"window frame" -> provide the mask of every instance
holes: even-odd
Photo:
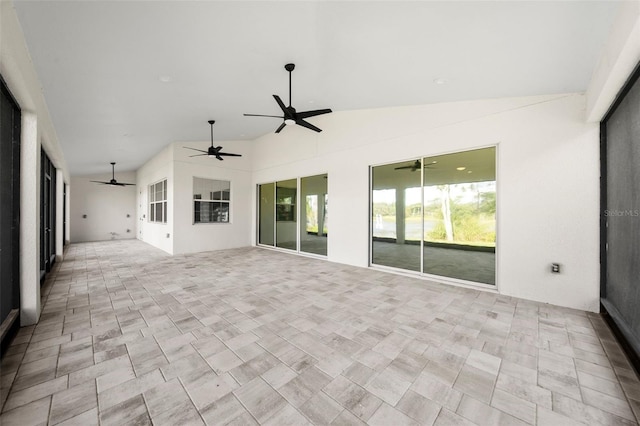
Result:
[[[232,224],[232,180],[193,176],[192,181],[192,198],[191,200],[192,212],[191,216],[192,220],[192,225],[227,225]],[[226,204],[226,220],[219,220],[205,222],[196,220],[196,204],[202,205],[204,203],[208,203],[212,205],[212,209],[219,205]],[[227,199],[224,199],[224,189],[217,191],[211,191],[210,199],[196,198],[196,195],[203,196],[200,194],[195,194],[195,187],[196,179],[204,180],[214,182],[220,182],[228,184]],[[220,198],[214,198],[214,194],[218,194]]]
[[[167,224],[168,208],[168,183],[166,178],[148,185],[148,222],[150,223]],[[162,216],[161,220],[157,220],[157,210],[159,205],[160,207],[159,213],[160,212]],[[161,199],[157,199],[158,191],[157,186],[161,184],[160,195]]]

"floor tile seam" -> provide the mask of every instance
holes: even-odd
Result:
[[[127,352],[127,357],[128,355],[130,365],[135,377],[135,380],[138,380],[140,378],[136,372],[136,370],[130,353],[128,344],[131,342],[125,342],[124,344]],[[162,350],[160,351],[169,365],[169,362],[166,356]],[[166,381],[159,367],[155,368],[160,372],[162,378]],[[153,338],[157,345],[161,348],[154,336],[152,335]],[[155,370],[152,370],[148,372],[145,372],[142,376],[151,372]],[[97,389],[97,381],[96,383],[96,391]]]
[[[156,387],[153,387],[134,396],[131,398],[134,398],[139,395],[142,399],[148,416],[152,423],[153,425],[153,417],[152,417],[149,404],[145,395],[145,393],[155,388]],[[160,370],[162,376],[165,381],[159,385],[158,386],[168,383],[162,374]],[[168,410],[165,410],[158,414],[162,414],[166,412]],[[186,391],[183,386],[183,389],[188,396],[188,394]],[[180,383],[181,385],[182,387],[182,383]]]
[[[633,409],[630,397],[622,384],[621,377],[616,369],[615,369],[607,351],[604,352],[607,359],[612,367],[618,383],[622,389],[626,401],[628,406],[632,413],[636,421],[636,423],[640,424],[640,418]],[[598,332],[598,328],[595,326],[594,321],[591,316],[587,316],[593,328],[597,335],[601,345],[604,351],[604,344],[601,337],[601,333]],[[609,326],[605,321],[605,326],[611,331]],[[638,381],[638,377],[634,370],[632,369],[636,375],[636,381]],[[626,359],[628,360],[626,353],[623,353]],[[615,342],[619,344],[616,338]],[[582,395],[582,388],[581,390],[581,397]]]
[[[496,407],[492,404],[497,386],[498,377],[502,373],[503,363],[504,359],[501,359],[500,367],[494,383],[492,392],[491,397],[489,400],[489,406],[497,410],[510,416],[515,417],[515,416],[500,409],[500,408]],[[532,401],[524,400],[531,403],[535,406],[534,420],[535,419],[533,424],[536,425],[537,423],[537,410],[538,404]],[[520,379],[509,374],[505,372],[504,374],[507,376],[516,378],[516,379],[520,380]],[[536,386],[540,387],[538,383],[538,374],[536,374],[536,382]],[[516,395],[509,394],[519,399],[523,399]],[[499,389],[503,392],[508,392],[505,390]],[[539,371],[536,368],[536,373]]]
[[[12,409],[16,409],[24,406],[47,397],[51,397],[50,406],[50,411],[53,404],[53,396],[58,393],[63,392],[69,389],[70,382],[68,374],[63,376],[53,378],[44,382],[35,384],[26,388],[25,388],[15,392],[19,392],[26,391],[29,389],[34,387],[45,383],[52,380],[56,380],[62,377],[66,377],[66,384],[65,389],[60,390],[49,394],[37,399],[38,400],[31,401],[27,403],[20,406],[15,407]],[[7,396],[7,400],[9,400],[8,396],[12,394],[11,391]],[[56,371],[57,373],[57,366]],[[49,417],[46,418],[49,419]],[[7,410],[10,411],[12,410]]]
[[[630,420],[620,415],[584,402],[578,401],[571,397],[560,392],[552,391],[552,411],[553,411],[564,416],[569,417],[567,414],[557,411],[553,407],[554,403],[553,402],[553,395],[558,394],[565,398],[567,398],[586,406],[587,407],[594,409],[605,414],[606,415],[621,419]],[[636,417],[635,413],[629,405],[629,408],[633,415]],[[590,424],[573,418],[572,419],[581,423]],[[580,389],[581,395],[582,399],[582,389]]]
[[[177,379],[192,405],[193,407],[204,424],[206,425],[207,423],[201,412],[197,407],[195,402],[192,397],[188,391],[186,386],[183,380],[180,376],[176,376]],[[153,418],[152,418],[150,413],[148,409],[148,411],[150,417],[153,423]],[[210,404],[202,408],[204,412],[204,409],[210,405]],[[227,395],[226,393],[223,397]],[[145,402],[146,404],[146,400],[145,398]],[[232,390],[231,392],[228,393],[232,393]]]
[[[537,386],[550,392],[552,401],[552,411],[554,411],[553,406],[554,394],[561,393],[554,390],[544,386],[540,384],[540,372],[542,371],[539,364],[540,360],[540,351],[547,350],[542,348],[538,348],[537,364],[536,371],[536,386]],[[570,358],[573,366],[573,370],[576,375],[576,380],[578,383],[578,389],[580,393],[580,399],[579,403],[590,407],[594,407],[585,402],[583,394],[582,387],[579,382],[578,375],[578,371],[577,366],[575,361],[575,357],[567,357]],[[563,394],[565,396],[575,400],[575,399],[567,395]],[[556,354],[553,355],[565,356],[566,355]]]
[[[411,391],[417,394],[431,402],[439,407],[436,415],[435,418],[436,419],[438,418],[441,412],[445,405],[441,405],[434,401],[414,391]],[[398,408],[397,407],[400,402],[402,399],[402,397],[394,407],[393,405],[393,407],[407,416],[419,422],[422,420],[414,417],[413,417],[407,413]],[[456,412],[457,410],[458,406],[457,408],[456,406]]]
[[[614,384],[618,384],[622,392],[624,396],[625,394],[625,399],[627,399],[624,389],[620,383],[620,381],[613,381],[602,377],[596,376],[588,372],[577,369],[578,373],[578,378],[577,380],[580,388],[582,389],[583,387],[590,390],[600,392],[596,387],[581,383],[580,374],[581,373],[589,375],[603,381]],[[601,392],[606,395],[619,399],[615,396],[605,392]],[[630,405],[630,401],[626,401],[629,403]]]
[[[191,354],[185,356],[177,359],[174,361],[177,362],[186,358],[193,355],[197,354],[198,357],[207,365],[208,365],[211,370],[218,376],[217,374],[207,361],[198,350],[194,347],[192,342],[190,342],[189,345],[195,352],[195,354]],[[168,367],[172,364],[168,359],[168,358],[161,346],[159,345],[160,348],[168,362]],[[168,380],[167,379],[162,371],[162,368],[160,368],[160,371],[166,382]],[[180,378],[180,375],[176,375],[177,378]]]
[[[277,336],[293,346],[306,354],[315,360],[319,363],[321,360],[317,358],[310,353],[305,350],[301,347],[297,345],[286,337],[276,333],[273,333]],[[281,359],[279,357],[272,353],[272,355],[279,359]],[[264,349],[268,351],[268,349],[264,348]],[[301,373],[297,373],[298,376]],[[305,332],[301,332],[299,333],[303,333]],[[296,336],[298,335],[293,335]]]
[[[49,400],[47,418],[47,425],[50,425],[50,422],[53,405],[53,394],[48,396],[50,398]]]
[[[256,422],[259,426],[261,423],[253,414],[249,409],[236,394],[236,390],[242,389],[242,384],[239,388],[231,391],[230,394],[232,394],[235,399],[244,409]],[[274,391],[290,405],[286,399],[275,389],[265,380],[260,376],[258,376],[262,381]],[[203,411],[210,406],[215,403],[215,401],[203,408]],[[282,410],[279,410],[271,416],[268,417],[270,418],[277,413]],[[239,416],[236,416],[232,421]]]
[[[6,404],[9,399],[9,397],[13,392],[14,385],[18,377],[18,374],[23,365],[23,361],[25,357],[33,335],[32,332],[29,337],[29,342],[27,345],[27,347],[20,358],[20,364],[16,370],[14,375],[8,388],[7,394],[5,399],[0,407],[0,414],[4,412],[4,408]],[[0,359],[0,367],[2,361]]]
[[[375,413],[379,410],[382,405],[386,403],[383,399],[379,397],[364,387],[359,384],[352,381],[341,374],[337,376],[342,377],[346,380],[352,385],[357,387],[368,394],[372,395],[376,398],[380,400],[381,402],[380,406],[372,413],[366,421],[363,420],[363,422],[368,424],[368,420],[375,415]],[[336,399],[325,391],[326,386],[319,391],[335,402],[341,407],[356,417],[362,420],[362,418],[348,408],[344,406]],[[411,384],[407,389],[402,396],[394,406],[388,405],[396,410],[397,405],[405,394],[411,389]],[[343,392],[336,396],[340,396],[345,392]],[[406,415],[410,418],[411,416]],[[427,399],[431,401],[428,397]],[[442,406],[439,407],[442,409]]]

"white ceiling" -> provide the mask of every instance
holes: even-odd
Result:
[[[585,91],[620,3],[614,1],[468,2],[446,1],[194,1],[14,1],[25,36],[71,175],[110,172],[109,161],[118,161],[118,170],[135,170],[166,145],[175,141],[205,141],[209,139],[208,119],[216,119],[216,140],[252,139],[274,130],[281,123],[276,119],[242,117],[242,113],[280,114],[272,93],[287,99],[288,81],[284,63],[296,62],[293,78],[293,106],[300,110],[328,107],[338,111],[474,99]],[[435,79],[446,79],[446,84],[434,84]]]

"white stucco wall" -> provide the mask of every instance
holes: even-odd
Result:
[[[599,193],[599,133],[597,124],[587,124],[584,119],[585,97],[577,94],[450,103],[363,111],[339,112],[317,118],[314,123],[324,130],[320,135],[298,127],[287,128],[278,135],[270,134],[255,140],[253,187],[255,200],[255,184],[328,172],[331,219],[328,243],[328,260],[359,266],[368,266],[369,165],[498,145],[498,203],[497,280],[500,293],[559,305],[594,311],[598,311],[599,267],[598,227]],[[563,265],[563,274],[551,275],[548,269],[553,261]],[[255,222],[251,235],[255,245]]]
[[[216,146],[224,146],[224,152],[240,153],[243,157],[227,157],[222,161],[206,157],[188,157],[195,152],[182,148],[186,145],[206,150],[211,142],[187,143],[173,143],[174,157],[174,207],[173,211],[175,235],[173,253],[187,253],[247,246],[251,244],[250,232],[254,217],[251,213],[252,200],[251,171],[251,143],[244,141],[216,141]],[[193,224],[193,177],[231,181],[230,224]]]
[[[136,233],[137,238],[168,253],[173,254],[173,242],[174,234],[173,230],[174,216],[173,212],[174,200],[174,193],[173,186],[174,180],[173,149],[170,144],[160,152],[138,170],[136,174],[137,178],[136,195],[136,220],[137,222]],[[155,183],[167,179],[167,205],[168,217],[166,223],[157,223],[149,222],[148,211],[148,186]]]
[[[74,190],[74,195],[71,201],[71,242],[103,241],[114,239],[127,239],[136,238],[136,228],[137,224],[136,215],[136,186],[119,187],[98,184],[90,181],[109,181],[112,177],[112,173],[72,177],[71,184]],[[116,178],[119,182],[136,183],[136,172],[116,172]]]

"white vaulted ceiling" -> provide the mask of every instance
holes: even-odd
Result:
[[[119,170],[135,170],[163,147],[174,141],[201,141],[209,139],[208,119],[216,119],[216,140],[252,139],[274,130],[280,123],[275,119],[242,117],[242,113],[280,114],[272,93],[288,101],[287,61],[296,63],[293,79],[293,105],[300,110],[330,107],[335,111],[502,97],[585,91],[620,3],[587,1],[493,2],[365,1],[15,1],[15,5],[65,158],[73,175],[108,172],[110,161],[117,161]]]

